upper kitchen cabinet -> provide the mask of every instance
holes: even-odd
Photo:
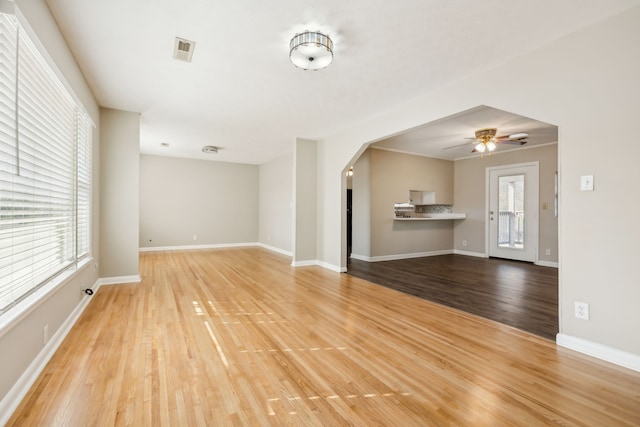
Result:
[[[414,205],[419,205],[436,204],[436,197],[435,192],[431,191],[409,190],[409,202]]]
[[[409,190],[409,202],[414,205],[430,205],[437,204],[450,205],[454,202],[448,197],[442,197],[434,191]]]

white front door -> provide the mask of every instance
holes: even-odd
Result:
[[[538,167],[537,163],[488,168],[488,234],[488,253],[490,257],[495,257],[532,262],[537,262],[538,234],[538,200],[539,196]]]

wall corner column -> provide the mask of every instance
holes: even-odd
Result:
[[[292,250],[293,254],[292,265],[299,266],[315,264],[317,260],[317,161],[317,141],[297,138],[295,144],[294,154],[293,181],[294,186],[293,193],[293,241]]]
[[[140,150],[140,113],[101,108],[100,113],[100,235],[100,278],[127,278],[132,282],[134,277],[139,279],[139,180]]]

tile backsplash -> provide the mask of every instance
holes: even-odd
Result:
[[[415,206],[415,213],[452,213],[452,205],[448,204],[431,204],[429,205],[419,205]]]

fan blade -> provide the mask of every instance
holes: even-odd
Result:
[[[527,143],[528,141],[523,139],[521,140],[515,140],[505,139],[507,140],[502,140],[496,141],[496,143],[505,144],[519,145],[523,145]]]
[[[529,134],[525,132],[516,132],[518,133],[513,133],[508,135],[504,135],[495,137],[496,140],[503,140],[507,139],[512,140],[520,140],[528,138]]]
[[[468,142],[466,143],[454,146],[447,147],[443,148],[443,150],[454,149],[454,148],[458,148],[466,146],[469,146],[473,144]]]

